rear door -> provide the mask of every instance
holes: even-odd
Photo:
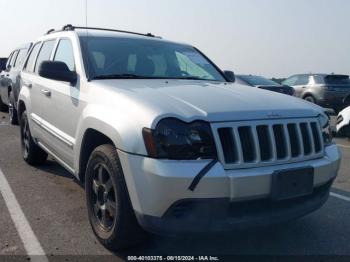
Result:
[[[19,49],[15,63],[10,72],[10,76],[9,76],[11,83],[11,89],[16,102],[17,101],[19,93],[20,87],[20,73],[23,68],[23,64],[25,59],[28,52],[28,48],[23,48]]]
[[[21,87],[28,95],[29,93],[29,98],[26,102],[26,107],[28,115],[28,118],[32,135],[35,138],[39,138],[41,133],[40,123],[41,123],[39,115],[40,115],[41,105],[40,101],[41,99],[41,95],[40,91],[35,84],[36,79],[37,77],[34,72],[34,68],[36,60],[42,44],[42,42],[37,42],[32,48],[28,57],[26,61],[22,72],[21,73]]]

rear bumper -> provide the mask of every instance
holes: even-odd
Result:
[[[340,109],[338,108],[343,108],[344,106],[343,100],[348,94],[332,92],[325,92],[321,97],[317,98],[317,104],[324,107],[334,107]]]
[[[162,218],[138,214],[137,212],[137,217],[139,222],[143,228],[153,233],[169,235],[183,235],[207,232],[220,232],[252,227],[264,226],[284,222],[304,216],[318,209],[327,201],[332,181],[315,188],[313,194],[308,196],[287,200],[275,202],[268,199],[256,200],[233,203],[226,199],[204,199],[184,200],[174,203]]]

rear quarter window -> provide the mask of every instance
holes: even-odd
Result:
[[[9,65],[10,63],[11,67],[13,67],[15,63],[18,53],[18,50],[14,51],[14,52],[12,56]]]
[[[28,49],[20,49],[17,56],[16,62],[15,62],[14,66],[17,67],[23,63],[25,58],[28,51]]]

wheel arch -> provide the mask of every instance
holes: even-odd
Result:
[[[95,148],[96,149],[99,146],[105,144],[110,144],[116,147],[115,143],[110,137],[110,136],[94,128],[87,128],[84,133],[82,137],[79,153],[78,170],[78,177],[82,184],[83,183],[85,182],[85,172],[87,164],[91,154]]]
[[[311,98],[315,99],[316,102],[316,99],[314,95],[314,94],[311,93],[311,92],[307,92],[302,95],[302,99],[305,99],[307,97],[313,97]]]

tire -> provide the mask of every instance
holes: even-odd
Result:
[[[3,112],[7,112],[8,110],[8,106],[7,105],[3,103],[1,96],[0,97],[0,111]]]
[[[20,123],[21,139],[22,155],[24,160],[30,165],[36,166],[39,165],[43,164],[47,160],[48,154],[44,151],[37,145],[35,143],[31,135],[26,111],[25,110],[22,114]]]
[[[307,96],[303,98],[305,99],[303,100],[305,100],[314,104],[316,104],[316,101],[314,97],[312,96]]]
[[[9,95],[9,98],[10,102],[8,107],[9,117],[10,123],[13,125],[18,125],[18,122],[17,111],[15,107],[15,99],[13,95],[13,94],[12,90]]]
[[[147,234],[138,223],[131,204],[120,162],[115,147],[111,145],[107,144],[98,147],[93,151],[88,162],[85,177],[85,188],[88,214],[90,223],[94,233],[99,241],[108,249],[113,250],[118,250],[128,248],[136,245],[147,239]]]

